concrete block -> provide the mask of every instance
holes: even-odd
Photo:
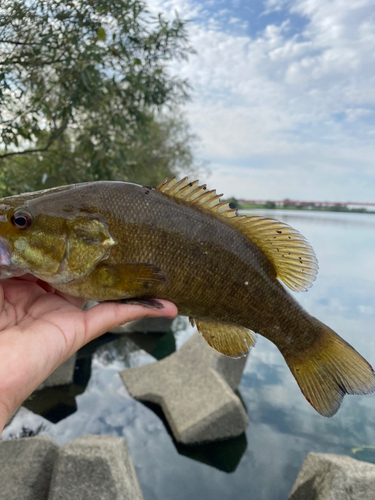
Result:
[[[57,455],[58,450],[58,446],[50,437],[32,437],[0,442],[0,486],[1,484],[0,496],[1,500],[47,500],[54,461]]]
[[[68,499],[81,500],[143,500],[143,498],[136,475],[125,441],[119,437],[97,436],[84,436],[61,447],[54,467],[48,500],[64,500]]]
[[[122,371],[120,375],[129,392],[135,399],[155,403],[161,406],[174,436],[177,441],[186,444],[192,444],[212,441],[239,436],[246,428],[248,424],[248,418],[245,410],[238,396],[233,392],[239,384],[247,358],[231,359],[210,348],[199,333],[195,333],[177,352],[159,362]]]
[[[43,382],[39,386],[36,390],[40,390],[46,387],[52,387],[72,384],[73,380],[76,362],[76,353],[72,357],[67,360],[61,365]]]
[[[375,496],[375,465],[359,461],[349,457],[331,454],[309,453],[304,461],[290,494],[287,500],[374,500]]]

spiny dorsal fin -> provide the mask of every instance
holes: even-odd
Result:
[[[184,201],[185,203],[197,206],[208,210],[212,213],[218,214],[225,218],[229,218],[236,217],[237,211],[229,207],[229,203],[221,203],[220,199],[222,195],[217,195],[215,190],[208,191],[206,185],[199,186],[199,181],[189,182],[187,177],[178,182],[174,176],[173,178],[166,180],[157,186],[157,190],[164,194]]]
[[[229,223],[234,226],[252,241],[265,255],[274,266],[277,276],[281,280],[293,291],[306,291],[315,279],[318,269],[318,263],[313,249],[301,234],[286,224],[278,221],[257,216],[237,216],[237,211],[230,208],[229,203],[221,203],[219,198],[223,195],[217,195],[215,190],[208,191],[206,185],[200,186],[198,181],[190,182],[187,177],[179,181],[174,177],[161,183],[156,189],[165,195],[180,200],[184,203],[198,207],[223,218]]]

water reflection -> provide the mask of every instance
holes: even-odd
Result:
[[[77,411],[76,397],[84,392],[91,376],[91,368],[92,354],[88,355],[78,352],[77,357],[73,380],[72,384],[53,387],[47,387],[34,393],[24,402],[23,406],[34,413],[41,416],[51,422],[56,423]]]
[[[249,215],[261,215],[265,217],[281,220],[291,225],[299,221],[309,224],[344,226],[348,227],[354,225],[358,227],[375,230],[375,214],[355,213],[346,213],[324,212],[290,210],[273,210],[255,209],[253,210],[242,210],[241,213]]]
[[[47,387],[33,393],[31,397],[27,399],[23,405],[29,410],[53,423],[57,423],[77,411],[76,397],[84,392],[91,376],[91,366],[94,353],[106,364],[110,364],[116,361],[121,361],[126,368],[131,366],[130,358],[132,353],[137,352],[141,349],[158,360],[160,360],[176,351],[176,345],[173,331],[165,333],[134,333],[121,335],[108,333],[94,340],[78,351],[72,384],[53,387]]]
[[[354,448],[351,450],[352,456],[353,458],[371,463],[375,464],[375,446],[362,446],[364,447]]]
[[[233,473],[236,469],[247,447],[247,443],[246,434],[244,433],[237,437],[221,441],[191,445],[185,445],[176,441],[170,427],[160,406],[156,404],[148,402],[143,402],[143,405],[153,411],[160,419],[163,423],[178,453],[192,459],[216,468],[227,473]]]
[[[172,354],[176,351],[176,344],[174,334],[171,329],[167,334],[152,333],[148,334],[138,333],[132,333],[126,336],[130,341],[137,345],[138,349],[141,349],[149,354],[158,361]],[[112,346],[119,350],[115,342]]]

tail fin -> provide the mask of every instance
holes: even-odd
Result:
[[[375,391],[375,374],[368,362],[330,328],[320,322],[320,338],[308,350],[297,356],[289,355],[284,357],[304,396],[317,412],[326,417],[332,417],[338,410],[345,394],[368,394]]]

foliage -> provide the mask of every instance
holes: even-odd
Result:
[[[187,57],[192,51],[187,42],[186,24],[177,17],[169,23],[161,17],[153,18],[140,0],[3,0],[0,9],[0,136],[2,144],[0,183],[11,181],[14,162],[8,160],[17,158],[16,169],[39,170],[58,183],[82,180],[114,179],[134,176],[134,164],[146,164],[144,147],[136,154],[133,143],[145,144],[147,136],[162,132],[163,127],[154,120],[155,109],[187,100],[189,88],[187,82],[170,75],[167,69],[167,62]],[[24,178],[27,185],[31,173]],[[19,175],[15,172],[14,183]]]
[[[196,174],[203,166],[194,161],[193,151],[197,138],[190,132],[189,125],[180,113],[159,114],[149,119],[143,131],[128,141],[124,148],[127,157],[126,168],[115,166],[107,178],[104,172],[101,176],[100,171],[87,167],[87,156],[79,150],[72,149],[71,144],[65,134],[55,141],[48,151],[30,155],[19,155],[3,159],[3,167],[0,173],[0,197],[10,196],[22,192],[49,188],[60,185],[104,179],[109,179],[133,182],[154,187],[164,179],[180,173],[181,175]]]
[[[17,434],[12,434],[14,433],[9,434],[8,439],[9,440],[14,440],[16,439],[34,437],[38,435],[42,432],[46,430],[46,427],[42,422],[36,429],[32,429],[28,427],[24,426],[22,426],[21,431]]]
[[[229,205],[231,209],[237,209],[239,208],[239,204],[238,200],[234,197],[232,197],[224,201],[230,202],[229,203]]]
[[[276,206],[275,202],[270,201],[266,201],[265,206],[264,204],[264,208],[269,209],[275,209],[276,207]]]
[[[188,123],[182,114],[175,109],[173,113],[158,115],[154,120],[150,121],[144,134],[134,141],[129,149],[129,162],[131,166],[126,180],[154,187],[166,178],[175,175],[197,175],[204,167],[203,163],[196,163],[193,152],[199,139],[191,131]]]

